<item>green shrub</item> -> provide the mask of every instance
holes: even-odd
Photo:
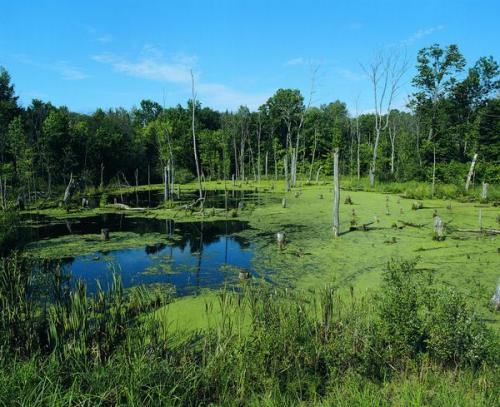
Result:
[[[177,168],[175,172],[175,182],[181,184],[185,184],[191,182],[195,179],[195,177],[192,173],[192,172],[187,169],[183,168]]]
[[[464,296],[453,288],[439,289],[433,286],[432,275],[416,267],[418,260],[397,262],[391,260],[384,274],[382,292],[379,298],[380,329],[383,339],[387,344],[386,351],[389,363],[402,365],[408,360],[428,355],[436,362],[443,365],[465,365],[478,366],[484,363],[495,361],[498,356],[498,339],[466,302]]]

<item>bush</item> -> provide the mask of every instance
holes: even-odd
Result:
[[[175,170],[175,181],[176,183],[185,184],[191,182],[195,179],[195,177],[192,172],[187,169],[183,168],[180,168]]]
[[[382,289],[383,293],[379,298],[379,310],[381,334],[388,346],[386,353],[391,364],[404,365],[405,361],[427,355],[434,361],[445,366],[451,365],[455,366],[468,365],[476,367],[484,363],[497,362],[498,354],[498,339],[466,302],[464,296],[453,288],[439,289],[434,287],[431,273],[416,268],[418,260],[397,262],[391,261],[384,275]]]

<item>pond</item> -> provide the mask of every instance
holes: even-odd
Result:
[[[175,222],[171,220],[165,220],[131,217],[119,214],[108,214],[72,220],[52,222],[49,218],[39,217],[31,221],[39,223],[36,227],[26,227],[25,239],[32,241],[41,241],[45,244],[51,244],[51,239],[72,234],[83,235],[94,235],[100,233],[101,228],[109,228],[111,234],[122,231],[139,234],[158,234],[158,243],[130,248],[106,251],[97,251],[82,255],[62,259],[62,268],[70,277],[70,285],[74,286],[78,280],[84,281],[90,294],[97,290],[97,280],[105,290],[111,285],[113,269],[120,274],[124,288],[140,285],[157,284],[168,284],[174,286],[177,295],[181,296],[198,292],[203,288],[216,288],[227,284],[231,285],[239,281],[239,270],[244,269],[250,273],[252,277],[259,277],[252,267],[254,244],[237,234],[248,228],[248,223],[234,220],[207,222]]]

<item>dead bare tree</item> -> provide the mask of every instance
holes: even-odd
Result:
[[[359,126],[359,112],[358,108],[359,98],[359,94],[358,96],[355,105],[356,110],[355,127],[356,136],[357,144],[357,178],[359,181],[360,177],[360,150],[361,136]]]
[[[477,153],[475,154],[474,155],[471,164],[467,177],[465,185],[465,191],[467,192],[469,188],[472,176],[474,172],[474,170],[476,163],[478,155]]]
[[[334,151],[333,161],[333,170],[334,174],[333,183],[334,188],[333,189],[334,193],[333,216],[333,232],[335,237],[339,237],[340,227],[339,213],[340,205],[340,195],[339,172],[339,150],[337,147]]]
[[[395,168],[395,147],[396,139],[397,131],[396,133],[397,125],[396,127],[397,118],[393,118],[391,122],[388,127],[388,133],[390,141],[391,147],[390,170],[391,174],[394,174]]]
[[[195,88],[194,75],[191,69],[192,89],[192,126],[193,148],[195,161],[199,191],[199,198],[203,204],[203,193],[200,168],[197,151],[196,135],[195,128],[195,120],[196,98]]]
[[[373,149],[373,156],[369,171],[370,185],[374,186],[377,160],[378,149],[381,133],[386,130],[389,124],[389,119],[392,103],[400,88],[403,75],[407,72],[408,66],[406,55],[403,56],[399,53],[394,52],[387,54],[379,52],[372,63],[367,66],[361,65],[369,79],[372,87],[373,95],[375,122],[374,126],[375,138]]]
[[[311,159],[309,174],[308,178],[308,182],[311,182],[312,174],[314,163],[317,145],[317,135],[318,131],[316,126],[315,128],[314,135],[314,141],[312,154]]]
[[[305,115],[310,107],[315,93],[315,88],[316,76],[319,69],[319,65],[314,66],[310,65],[311,73],[310,90],[308,102],[306,106],[301,113],[299,124],[297,130],[296,143],[294,153],[293,151],[291,174],[291,186],[295,187],[297,176],[297,168],[301,131],[303,127],[305,119]]]

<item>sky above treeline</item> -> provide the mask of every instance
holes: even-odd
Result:
[[[403,108],[411,91],[411,79],[414,74],[417,50],[435,43],[445,45],[456,43],[471,66],[479,57],[492,55],[498,62],[500,53],[500,0],[279,1],[269,0],[172,1],[92,0],[56,1],[0,0],[0,64],[10,72],[22,105],[27,106],[35,98],[66,106],[73,110],[88,114],[98,108],[134,107],[143,99],[151,99],[167,106],[185,103],[191,96],[191,69],[195,76],[197,96],[202,105],[221,110],[234,110],[243,104],[255,109],[279,88],[299,88],[307,100],[311,92],[311,79],[315,77],[312,104],[318,105],[338,99],[347,103],[351,113],[371,111],[373,105],[370,84],[360,64],[369,64],[379,50],[406,53],[410,67],[395,103],[396,107]]]

